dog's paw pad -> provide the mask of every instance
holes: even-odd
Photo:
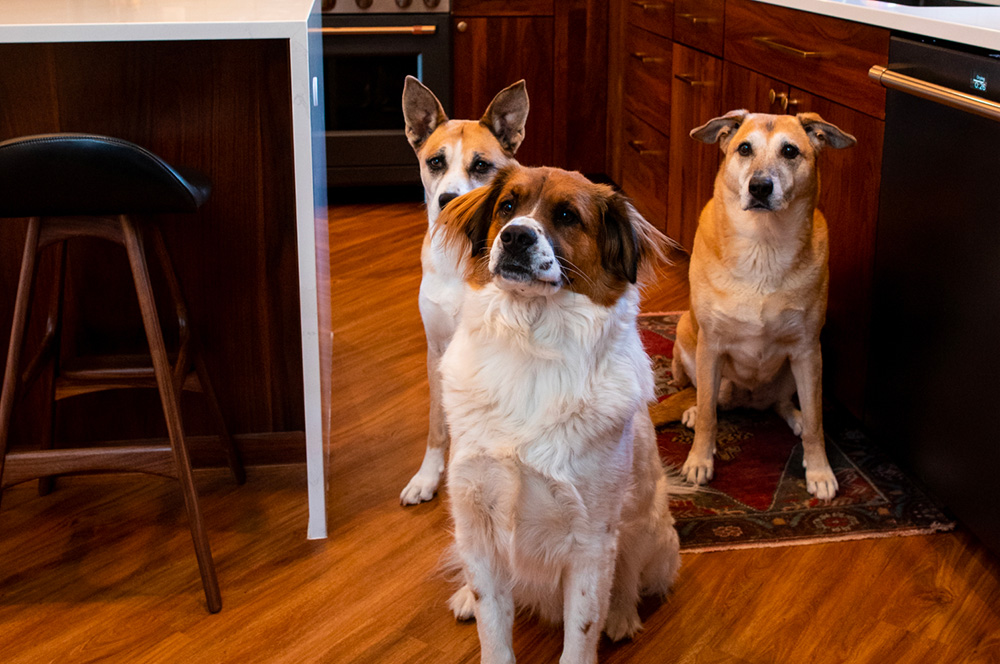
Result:
[[[695,423],[697,416],[697,406],[692,406],[685,410],[681,417],[681,422],[688,428],[694,429]]]
[[[414,505],[424,502],[430,501],[434,496],[438,487],[439,481],[439,476],[433,477],[425,476],[419,473],[410,480],[410,481],[401,493],[400,498],[401,505]]]
[[[643,626],[636,609],[633,605],[630,610],[625,610],[617,611],[613,609],[610,611],[606,622],[604,632],[612,641],[616,642],[625,639],[631,639]]]
[[[476,598],[471,588],[467,585],[464,585],[452,595],[448,602],[449,606],[457,620],[463,621],[475,619],[475,612]]]

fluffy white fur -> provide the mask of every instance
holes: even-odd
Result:
[[[516,606],[531,609],[547,620],[564,623],[563,662],[593,662],[602,629],[614,640],[632,636],[641,626],[636,606],[641,592],[665,593],[679,568],[678,540],[668,508],[668,481],[660,461],[646,404],[653,398],[653,374],[636,327],[638,290],[632,285],[612,307],[599,306],[583,295],[563,289],[547,296],[525,297],[492,283],[467,290],[458,329],[442,360],[443,397],[453,444],[447,478],[455,526],[455,549],[465,582],[449,603],[459,619],[476,618],[484,663],[514,662],[511,632]]]

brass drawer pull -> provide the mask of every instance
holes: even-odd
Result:
[[[830,53],[815,51],[808,51],[800,49],[777,42],[769,37],[764,37],[758,36],[753,38],[753,41],[772,49],[778,51],[787,55],[791,55],[805,59],[817,59],[831,56]]]
[[[769,103],[773,105],[777,100],[783,111],[787,111],[790,105],[793,108],[799,105],[799,100],[794,99],[784,92],[776,92],[773,88],[769,90]]]
[[[630,56],[640,61],[645,64],[650,63],[661,63],[665,61],[665,59],[661,57],[650,56],[644,53],[631,52]]]
[[[707,81],[698,79],[696,76],[689,74],[675,74],[674,77],[691,87],[709,87],[714,85],[714,81]]]
[[[353,27],[332,27],[320,28],[322,35],[335,36],[401,35],[432,35],[436,34],[437,25],[411,25],[409,26],[375,26]]]
[[[632,0],[631,4],[642,9],[644,11],[653,11],[662,10],[666,8],[665,4],[658,3],[642,2],[638,0]]]
[[[644,147],[644,142],[640,141],[629,140],[627,142],[628,146],[636,152],[639,156],[660,155],[664,154],[664,151],[660,150],[649,150]]]
[[[699,15],[688,13],[681,13],[676,15],[688,21],[695,25],[705,25],[718,22],[718,19],[711,17],[697,16]]]

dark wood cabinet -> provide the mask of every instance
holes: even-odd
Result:
[[[608,76],[607,26],[608,10],[606,3],[596,0],[551,0],[539,2],[492,2],[488,0],[454,0],[453,5],[453,93],[454,117],[465,119],[479,118],[497,91],[518,80],[525,79],[530,101],[530,110],[523,143],[516,156],[522,164],[556,166],[589,173],[606,172],[606,137],[607,109],[605,93]]]

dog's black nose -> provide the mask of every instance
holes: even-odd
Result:
[[[534,244],[538,238],[537,233],[529,226],[519,225],[510,225],[503,229],[500,236],[501,241],[505,250],[514,252],[526,249]]]
[[[748,188],[750,194],[756,199],[760,201],[767,201],[773,190],[773,182],[769,177],[759,176],[755,176],[751,178]]]
[[[440,209],[444,209],[447,204],[451,201],[458,197],[457,193],[448,192],[440,195],[438,201]]]

